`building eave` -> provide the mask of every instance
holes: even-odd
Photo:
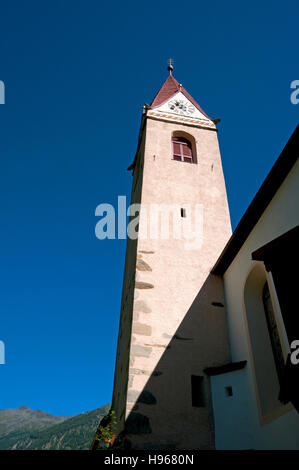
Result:
[[[246,365],[247,364],[247,360],[243,360],[243,361],[236,362],[232,362],[219,366],[206,368],[204,369],[204,373],[209,376],[214,376],[232,372],[243,369]]]
[[[232,262],[260,218],[298,159],[299,125],[298,125],[272,168],[236,228],[221,254],[211,271],[214,274],[223,275]]]

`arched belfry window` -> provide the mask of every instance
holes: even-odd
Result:
[[[178,136],[174,136],[173,138],[172,136],[172,145],[173,159],[179,161],[190,163],[194,163],[194,159],[193,155],[191,142],[187,139],[183,137]]]

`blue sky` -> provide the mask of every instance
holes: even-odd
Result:
[[[126,240],[98,240],[94,234],[96,206],[103,202],[116,204],[118,195],[130,195],[131,175],[126,169],[135,155],[142,105],[152,99],[167,77],[167,58],[172,57],[175,62],[174,75],[212,118],[220,118],[219,137],[233,228],[239,220],[298,123],[299,105],[290,104],[290,82],[298,78],[298,3],[294,1],[211,2],[195,1],[132,2],[66,1],[11,1],[0,4],[0,78],[6,85],[6,104],[0,106],[0,338],[6,345],[6,365],[0,365],[0,408],[12,408],[25,405],[55,414],[72,415],[102,406],[111,400]]]

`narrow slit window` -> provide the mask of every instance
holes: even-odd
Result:
[[[186,216],[186,209],[182,208],[181,209],[181,217],[185,218]]]
[[[196,376],[192,375],[191,378],[191,385],[192,405],[194,407],[204,407],[205,405],[204,390],[204,380],[203,376]]]
[[[232,386],[226,386],[225,389],[226,396],[230,397],[234,395],[233,394]]]

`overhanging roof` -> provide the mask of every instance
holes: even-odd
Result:
[[[232,362],[225,364],[221,366],[210,367],[203,370],[206,375],[213,376],[222,374],[232,372],[243,369],[246,365],[248,361],[244,360],[242,361],[236,362]]]
[[[213,268],[211,273],[223,275],[237,254],[252,230],[258,221],[297,160],[299,152],[299,124],[295,130],[266,178],[236,228]]]

